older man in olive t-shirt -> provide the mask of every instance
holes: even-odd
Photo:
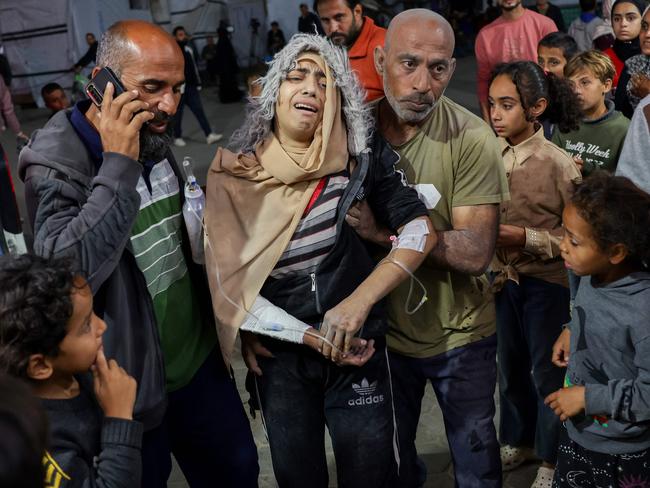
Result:
[[[378,48],[375,53],[376,68],[383,77],[386,97],[376,104],[377,127],[401,157],[396,169],[404,175],[405,183],[413,184],[427,207],[439,237],[439,243],[415,274],[427,289],[428,300],[414,313],[410,313],[421,296],[409,297],[409,284],[399,287],[388,297],[391,328],[388,338],[400,448],[400,487],[419,487],[424,480],[417,463],[415,436],[426,382],[431,381],[442,411],[454,465],[457,486],[501,487],[501,465],[493,418],[495,410],[493,397],[496,383],[496,363],[495,308],[484,272],[493,256],[498,224],[498,204],[508,198],[508,187],[496,138],[484,121],[442,95],[454,70],[452,29],[443,18],[428,10],[416,9],[402,12],[390,23],[384,49]],[[388,246],[391,232],[378,227],[362,202],[349,213],[347,220],[365,238]]]

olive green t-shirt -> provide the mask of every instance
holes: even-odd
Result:
[[[446,97],[442,97],[429,119],[414,138],[405,144],[394,148],[401,158],[395,168],[404,174],[407,182],[414,186],[427,206],[434,228],[439,231],[453,230],[452,211],[453,207],[487,204],[497,204],[509,198],[508,187],[497,138],[492,131],[481,119]],[[415,273],[427,289],[428,299],[414,315],[408,315],[404,310],[409,291],[408,279],[388,296],[391,327],[387,339],[389,348],[398,353],[414,357],[431,357],[495,334],[496,319],[493,298],[486,278],[437,269],[427,260]],[[417,295],[408,306],[413,307],[419,299]],[[414,296],[419,292],[416,285]]]

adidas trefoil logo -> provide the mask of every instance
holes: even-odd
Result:
[[[364,377],[360,385],[355,383],[352,384],[353,390],[358,394],[362,396],[371,395],[375,390],[377,386],[377,380],[369,384],[368,380]]]
[[[348,400],[348,406],[360,406],[381,403],[384,401],[384,394],[377,395],[373,395],[377,387],[377,380],[371,383],[364,377],[360,384],[354,383],[352,384],[352,388],[359,397],[355,399]]]

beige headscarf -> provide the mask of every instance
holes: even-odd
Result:
[[[256,297],[287,246],[320,179],[343,170],[348,162],[347,133],[341,110],[341,97],[329,67],[317,53],[303,51],[296,61],[308,60],[317,64],[326,76],[326,94],[322,121],[317,128],[311,145],[305,149],[284,147],[273,133],[256,147],[254,154],[238,154],[219,148],[208,173],[205,217],[206,235],[206,264],[220,344],[224,360],[229,364],[237,332]],[[233,306],[224,295],[236,302],[240,307]]]

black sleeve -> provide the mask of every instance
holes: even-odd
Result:
[[[142,468],[141,451],[143,428],[142,424],[136,421],[113,418],[104,418],[101,435],[101,451],[98,457],[96,476],[98,487],[105,488],[132,487],[136,488],[141,486],[141,472]]]
[[[400,175],[395,169],[395,164],[398,160],[398,154],[376,133],[373,137],[370,165],[371,188],[367,198],[377,220],[394,231],[416,218],[429,215],[426,207],[419,198],[416,191],[404,183]]]
[[[79,67],[84,67],[90,63],[95,62],[96,58],[98,43],[93,43],[95,44],[91,45],[84,55],[79,59],[75,65]]]

